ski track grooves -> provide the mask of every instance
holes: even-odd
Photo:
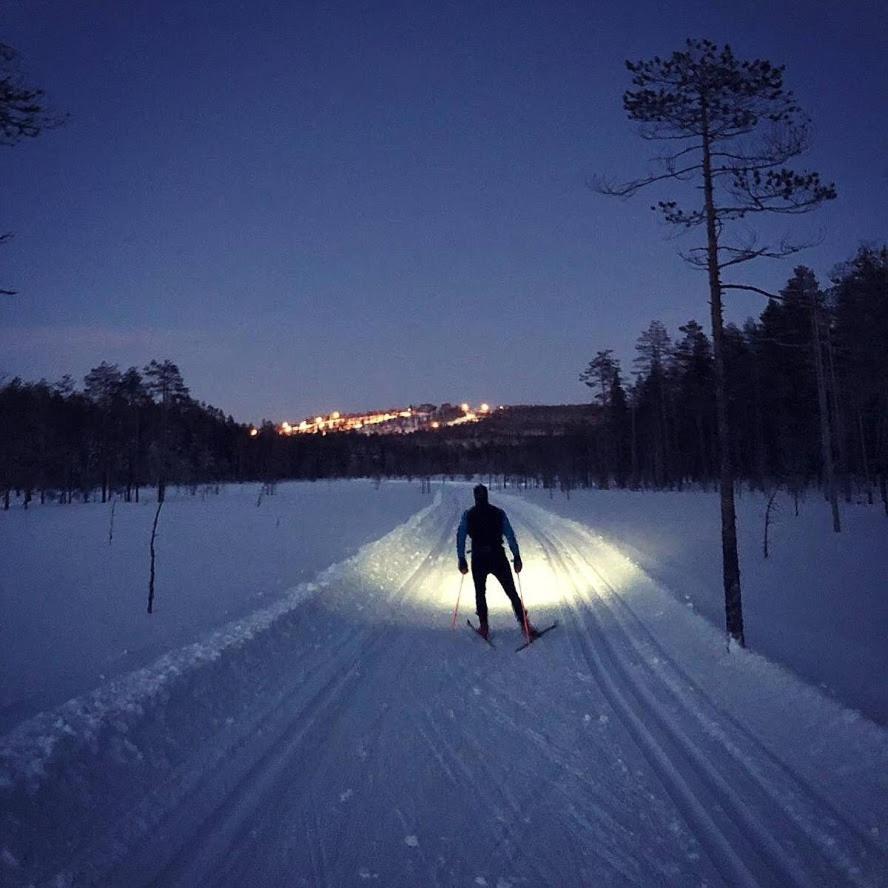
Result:
[[[595,591],[595,599],[606,606],[612,600],[622,616],[616,614],[614,608],[609,608],[623,626],[625,637],[632,645],[638,659],[652,676],[665,684],[711,739],[717,740],[745,767],[776,805],[795,821],[796,825],[818,844],[819,850],[835,857],[836,865],[853,877],[854,865],[847,855],[842,855],[832,836],[821,829],[819,823],[824,822],[843,828],[843,839],[854,846],[858,858],[872,856],[883,863],[884,869],[888,872],[888,859],[863,828],[853,823],[813,786],[774,755],[758,738],[707,694],[670,656],[627,601],[602,575],[592,562],[581,554],[583,539],[580,533],[570,528],[565,532],[575,539],[572,558],[578,555],[607,592],[606,597]],[[817,818],[804,821],[794,805],[799,795],[806,796],[820,808]],[[662,670],[653,670],[642,645],[647,645],[656,652],[658,662],[666,667]],[[751,754],[745,753],[740,747],[742,743],[751,749]],[[773,773],[765,774],[762,766],[773,769]],[[678,680],[669,676],[670,671],[675,673]],[[709,709],[713,715],[707,715],[704,709]],[[626,622],[631,623],[631,630],[626,628]],[[692,696],[684,692],[692,689]]]
[[[454,750],[451,742],[435,721],[431,713],[414,692],[412,696],[416,707],[422,711],[427,727],[422,734],[443,771],[453,779],[451,770],[444,761],[441,752],[442,748],[453,766],[461,772],[470,786],[483,785],[485,798],[496,797],[508,812],[509,817],[503,817],[501,808],[494,809],[499,826],[495,828],[495,841],[490,850],[492,854],[502,846],[506,848],[510,857],[521,858],[523,872],[533,871],[536,880],[533,884],[545,884],[545,876],[536,862],[522,851],[523,844],[513,825],[524,823],[527,812],[514,797],[506,783],[491,779],[496,776],[487,765],[488,755],[478,739],[468,734],[463,734],[463,740],[474,752],[472,760],[479,762],[479,773],[474,772]],[[479,796],[475,795],[470,797],[478,815],[479,822],[483,822],[487,814],[478,803]],[[427,729],[433,733],[439,745],[435,745],[428,736]]]
[[[237,868],[230,854],[252,824],[251,813],[272,805],[270,799],[285,783],[281,777],[292,766],[296,772],[306,772],[313,744],[306,742],[309,734],[323,734],[323,726],[345,708],[359,685],[352,680],[392,643],[391,633],[399,631],[397,627],[358,628],[351,631],[312,674],[333,672],[300,708],[296,705],[306,690],[304,682],[297,684],[251,732],[252,740],[266,731],[278,733],[257,759],[253,745],[246,748],[247,762],[226,760],[223,767],[237,777],[222,778],[225,793],[220,796],[220,771],[207,772],[188,797],[181,799],[165,823],[155,828],[164,841],[150,841],[139,853],[130,855],[121,870],[113,875],[112,884],[164,886],[204,884],[198,876],[209,869],[216,878],[205,884],[239,884],[229,880]],[[395,604],[403,599],[434,558],[449,547],[455,518],[443,520],[443,529],[431,551],[391,598]],[[309,826],[317,835],[316,875],[323,880],[324,864],[320,833],[316,823]],[[206,812],[198,824],[193,822],[191,811]],[[224,862],[225,880],[212,861]],[[146,872],[155,873],[146,880]]]
[[[298,668],[271,673],[235,723],[187,759],[103,837],[71,853],[64,885],[151,887],[276,885],[294,858],[293,884],[342,885],[346,867],[359,863],[349,845],[349,830],[362,829],[362,818],[391,816],[410,839],[433,791],[456,803],[447,835],[460,839],[461,856],[435,858],[434,836],[412,844],[396,884],[471,884],[469,848],[515,867],[515,888],[543,886],[593,868],[607,884],[669,884],[670,855],[686,879],[689,867],[678,844],[662,843],[658,858],[627,853],[657,818],[638,815],[625,800],[626,788],[598,778],[590,745],[567,730],[549,729],[536,717],[571,669],[587,683],[583,692],[612,714],[620,736],[601,748],[626,752],[672,821],[682,817],[703,855],[698,877],[736,888],[872,887],[884,883],[888,857],[850,812],[845,815],[687,674],[653,632],[587,549],[598,542],[593,532],[514,497],[507,497],[524,549],[539,546],[564,594],[557,605],[563,630],[517,658],[507,640],[496,650],[453,632],[454,655],[436,634],[441,661],[428,664],[407,624],[379,622],[384,607],[398,607],[409,616],[412,596],[445,574],[438,561],[452,550],[457,512],[453,498],[428,512],[408,540],[411,570],[404,581],[382,581],[366,622],[335,618],[312,624],[313,603],[291,617],[297,630],[284,652]],[[338,809],[329,802],[340,774],[361,781],[365,768],[376,808]],[[434,695],[435,682],[466,690],[471,706],[456,695]],[[405,669],[428,669],[432,681],[399,680]],[[567,825],[539,842],[538,822]],[[487,682],[476,709],[470,686]],[[502,758],[489,754],[492,742],[511,752]],[[562,718],[577,714],[564,702],[554,713]],[[402,865],[388,845],[388,867]],[[534,671],[545,670],[537,690],[532,687]],[[357,878],[386,880],[361,869]],[[360,764],[348,758],[358,742]]]
[[[609,586],[607,598],[599,594],[590,603],[588,585],[575,564],[586,564],[605,582],[582,552],[581,547],[564,533],[556,544],[523,507],[516,509],[552,563],[570,583],[585,606],[570,605],[569,619],[576,628],[581,652],[609,701],[706,848],[712,861],[729,885],[756,886],[762,885],[831,886],[850,882],[861,886],[873,884],[857,872],[845,855],[819,835],[812,835],[790,806],[776,797],[753,769],[738,754],[737,747],[716,736],[693,740],[686,728],[702,719],[698,709],[651,667],[632,635],[613,610],[622,607],[632,611],[616,590]],[[851,835],[842,837],[873,850],[870,842],[842,819]],[[780,835],[792,834],[791,851],[772,837],[771,827],[778,822]],[[614,617],[605,631],[597,614],[596,607]],[[658,655],[680,675],[681,671],[657,643]],[[671,707],[690,717],[680,719],[668,714]],[[730,767],[730,777],[722,775],[715,763]],[[661,702],[652,689],[668,698],[669,706]],[[705,747],[715,748],[718,756],[706,756]],[[706,696],[695,686],[696,693],[708,704]],[[631,648],[632,660],[628,660],[624,646]],[[644,626],[633,613],[637,625]]]

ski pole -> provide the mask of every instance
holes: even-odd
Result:
[[[451,629],[455,628],[458,612],[461,595],[462,590],[465,577],[465,574],[461,574],[461,576],[458,595],[453,615]]]
[[[524,603],[522,587],[520,577],[520,573],[516,572],[515,577],[516,576],[520,602],[522,609],[522,615],[524,632],[527,639],[530,640],[527,615],[527,611]]]

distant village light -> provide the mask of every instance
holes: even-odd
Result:
[[[467,402],[460,405],[457,412],[449,402],[440,408],[431,403],[370,413],[343,413],[337,410],[331,412],[325,417],[321,415],[294,423],[284,422],[277,427],[280,435],[317,434],[325,435],[329,433],[363,430],[364,434],[407,434],[425,429],[436,429],[476,422],[490,414],[495,409],[486,403],[475,409]]]
[[[259,433],[257,428],[251,428],[249,431],[249,435],[252,437],[256,437]]]

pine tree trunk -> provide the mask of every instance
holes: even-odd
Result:
[[[631,444],[630,448],[631,454],[632,480],[632,488],[637,489],[639,485],[639,470],[638,457],[637,434],[637,410],[634,402],[630,408],[631,436]]]
[[[831,332],[827,324],[826,335],[826,342],[829,367],[829,391],[831,396],[832,414],[832,432],[838,458],[838,474],[842,482],[843,492],[846,503],[851,503],[852,497],[850,471],[849,473],[846,445],[846,434],[842,415]]]
[[[820,337],[819,316],[816,293],[812,293],[812,335],[817,385],[821,444],[821,453],[826,491],[831,507],[834,532],[841,532],[841,526],[834,472],[832,452],[832,439],[828,409],[825,374]]]
[[[752,362],[753,372],[753,382],[755,434],[755,461],[757,478],[759,489],[765,490],[765,478],[767,474],[767,466],[763,416],[761,400],[761,384],[758,358]]]
[[[713,362],[719,454],[719,479],[722,534],[723,578],[725,601],[726,627],[728,635],[741,646],[745,646],[734,496],[734,486],[724,360],[724,337],[720,274],[718,264],[718,243],[713,188],[710,139],[706,119],[705,97],[703,103],[704,130],[703,137],[703,170],[707,236],[707,252],[713,346]]]
[[[858,427],[861,451],[862,463],[868,504],[872,507],[874,499],[873,496],[872,482],[866,445],[865,428],[861,411],[858,409]]]

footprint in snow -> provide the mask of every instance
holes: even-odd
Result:
[[[404,837],[404,841],[407,846],[415,848],[419,846],[419,842],[416,835],[409,835]]]
[[[345,791],[341,793],[339,797],[341,803],[346,802],[350,798],[351,798],[353,794],[353,790],[350,788]]]

